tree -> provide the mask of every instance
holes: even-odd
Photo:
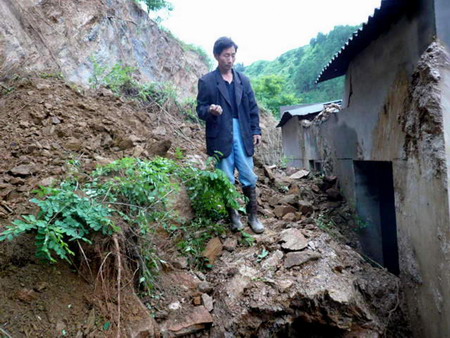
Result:
[[[286,88],[286,80],[285,76],[272,74],[273,75],[266,75],[252,80],[255,95],[260,105],[271,111],[275,117],[279,118],[279,110],[280,106],[299,104],[302,100]]]
[[[142,2],[146,5],[147,9],[148,12],[153,11],[157,11],[162,9],[166,9],[170,11],[173,10],[173,7],[171,3],[165,0],[137,0],[138,2]]]
[[[258,61],[250,65],[245,67],[245,73],[252,79],[256,79],[268,75],[274,74],[284,76],[285,80],[283,84],[284,89],[298,97],[302,98],[304,103],[321,102],[337,99],[342,97],[344,85],[343,78],[334,79],[324,83],[316,84],[315,81],[323,68],[342,47],[358,26],[336,26],[329,34],[318,33],[316,37],[312,38],[309,45],[297,48],[286,52],[273,61]]]

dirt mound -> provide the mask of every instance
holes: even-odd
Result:
[[[92,170],[98,164],[105,164],[115,159],[130,156],[146,158],[156,155],[172,154],[176,151],[192,153],[194,150],[203,149],[201,128],[197,124],[186,122],[179,115],[179,110],[169,106],[165,107],[152,106],[147,109],[139,108],[137,103],[124,101],[105,89],[98,91],[86,91],[54,79],[24,79],[10,85],[10,93],[1,97],[0,104],[2,115],[0,121],[0,136],[2,141],[0,171],[0,196],[2,203],[0,210],[0,217],[20,214],[32,190],[39,185],[48,185],[67,173],[72,165],[83,165],[85,170]]]
[[[32,191],[40,185],[49,186],[67,176],[75,166],[83,172],[90,172],[98,164],[106,164],[118,158],[129,156],[148,158],[157,155],[171,156],[175,153],[193,153],[194,149],[203,149],[202,132],[199,125],[185,121],[176,105],[150,105],[143,107],[134,102],[126,102],[105,89],[98,91],[81,90],[58,79],[33,78],[19,80],[3,85],[0,100],[0,136],[1,142],[0,155],[3,160],[0,164],[0,229],[21,214],[33,212],[34,206],[28,201],[33,195]],[[92,286],[65,265],[48,266],[34,259],[34,247],[32,238],[26,237],[12,243],[2,242],[0,246],[0,280],[2,305],[0,315],[5,329],[17,335],[32,335],[53,336],[65,333],[73,337],[78,333],[98,335],[109,327],[110,320],[99,306],[98,295]],[[143,309],[135,311],[135,317],[143,316]]]

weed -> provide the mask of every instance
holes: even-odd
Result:
[[[343,236],[340,232],[336,224],[332,218],[327,215],[323,214],[319,214],[318,218],[315,220],[318,227],[332,236],[336,238],[343,238]]]
[[[256,239],[250,234],[244,231],[242,231],[241,234],[242,236],[240,240],[241,245],[248,246],[246,247],[250,247],[256,244]]]
[[[354,231],[359,232],[360,232],[369,227],[370,223],[370,221],[358,215],[355,215],[354,218],[354,225],[355,223]]]
[[[148,161],[132,158],[124,158],[108,165],[97,168],[91,175],[81,175],[81,165],[78,159],[71,160],[68,165],[71,169],[69,178],[57,188],[42,187],[36,191],[37,198],[30,200],[41,208],[38,215],[24,215],[0,234],[0,240],[10,240],[26,232],[35,233],[38,256],[51,262],[56,262],[55,256],[70,262],[70,256],[76,255],[71,243],[79,241],[91,243],[94,234],[100,233],[107,237],[119,232],[128,232],[127,249],[139,263],[140,271],[139,281],[147,290],[151,290],[154,277],[162,262],[157,253],[151,236],[157,227],[161,227],[170,233],[177,242],[181,252],[188,257],[191,263],[197,266],[208,267],[208,262],[201,256],[207,242],[212,238],[224,234],[228,229],[218,221],[226,212],[226,207],[240,208],[237,201],[241,196],[222,171],[216,170],[203,170],[181,165],[172,160],[161,158]],[[189,222],[180,219],[172,207],[171,196],[177,194],[185,185],[197,218]],[[250,244],[253,238],[249,236],[246,240]],[[119,228],[118,224],[128,226]]]
[[[70,247],[70,243],[74,241],[83,241],[91,243],[90,238],[91,233],[96,232],[100,232],[106,235],[110,235],[119,229],[113,223],[111,217],[113,210],[95,200],[84,196],[77,190],[77,186],[70,183],[63,183],[60,188],[41,188],[39,194],[48,196],[45,200],[32,199],[31,202],[36,204],[40,207],[40,211],[37,217],[33,215],[26,215],[22,216],[23,220],[20,219],[13,221],[13,225],[7,228],[0,236],[0,241],[7,239],[10,240],[26,232],[36,232],[36,238],[37,256],[52,262],[56,261],[53,255],[55,254],[60,258],[70,262],[69,256],[74,254]]]
[[[44,79],[52,78],[56,79],[60,79],[60,80],[64,79],[64,75],[60,72],[56,73],[50,73],[42,72],[44,73],[40,73],[39,76],[40,77]]]
[[[263,248],[260,254],[257,255],[257,262],[261,262],[263,260],[269,255],[269,251],[264,248]]]

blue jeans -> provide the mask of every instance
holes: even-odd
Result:
[[[221,160],[217,163],[216,168],[221,169],[229,178],[232,184],[236,183],[234,173],[236,168],[239,173],[239,180],[243,187],[251,186],[256,187],[257,177],[253,170],[254,165],[253,162],[253,157],[246,155],[243,142],[238,119],[233,119],[233,145],[232,150],[229,156]]]

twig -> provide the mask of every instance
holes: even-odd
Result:
[[[117,266],[118,273],[117,274],[117,299],[118,305],[117,326],[117,338],[120,338],[120,334],[121,312],[121,272],[122,268],[121,263],[121,258],[120,249],[117,237],[117,235],[114,235],[113,238],[116,250]]]
[[[12,336],[5,330],[0,327],[0,332],[4,335],[9,338],[12,338]]]
[[[13,211],[9,206],[4,203],[1,203],[0,205],[6,210],[10,213],[13,213]]]
[[[400,290],[400,283],[397,279],[396,288],[396,303],[394,307],[390,310],[388,312],[388,316],[385,330],[384,334],[386,334],[387,329],[388,329],[392,314],[396,311],[400,304],[399,292]]]
[[[93,273],[90,266],[88,261],[87,256],[86,256],[84,251],[78,240],[77,239],[77,243],[84,258],[92,279],[93,279]]]
[[[108,252],[104,259],[103,260],[99,268],[97,276],[97,280],[100,276],[102,286],[102,290],[104,286],[103,269],[103,266],[105,263],[107,259],[111,253],[112,252]],[[107,295],[105,291],[105,293],[105,298]]]

